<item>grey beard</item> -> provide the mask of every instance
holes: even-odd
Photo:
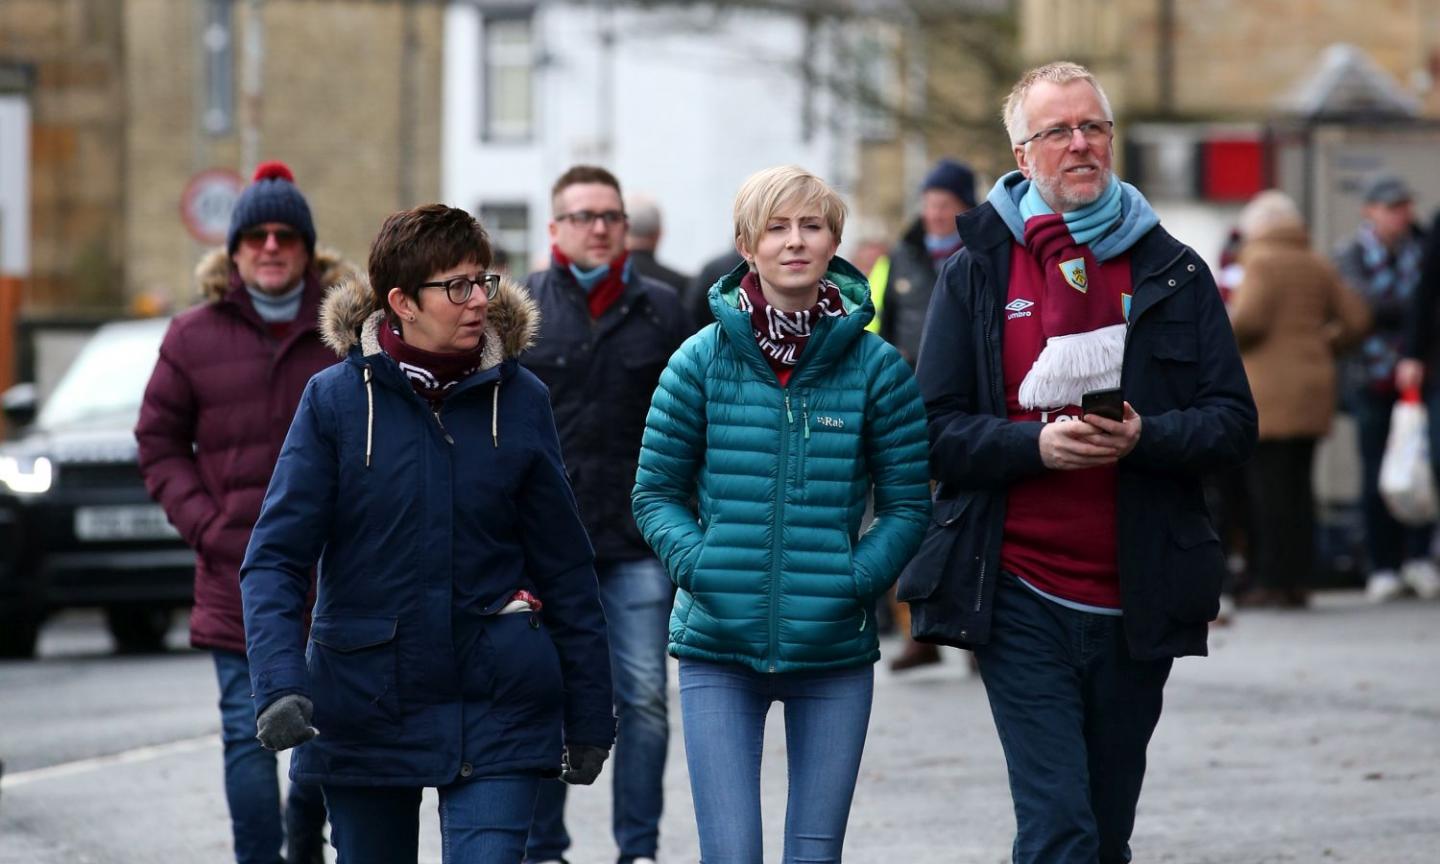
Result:
[[[1038,189],[1041,197],[1056,213],[1064,213],[1082,208],[1093,203],[1101,197],[1109,186],[1113,173],[1112,169],[1107,168],[1100,171],[1100,181],[1094,194],[1077,197],[1064,195],[1060,190],[1060,176],[1042,177],[1037,174],[1032,174],[1031,181]]]

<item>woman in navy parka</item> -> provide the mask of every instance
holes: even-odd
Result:
[[[522,288],[485,272],[492,255],[484,229],[464,211],[433,205],[391,215],[374,243],[369,264],[371,286],[343,283],[328,294],[321,323],[327,342],[346,359],[310,380],[282,451],[240,574],[260,742],[275,750],[296,746],[291,777],[321,784],[331,813],[333,840],[342,863],[416,861],[421,789],[438,786],[445,861],[520,862],[541,777],[593,782],[614,738],[607,642],[590,549],[567,481],[545,388],[514,359],[533,340],[538,315]],[[305,642],[303,614],[310,570],[318,565],[318,588],[308,646]]]

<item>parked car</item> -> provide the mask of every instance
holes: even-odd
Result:
[[[133,428],[168,320],[150,319],[103,324],[88,340],[43,405],[37,404],[34,385],[20,384],[5,392],[3,407],[12,436],[0,450],[0,656],[25,657],[33,655],[38,631],[46,616],[62,608],[103,606],[110,631],[120,652],[160,650],[175,610],[191,604],[195,558],[158,506],[148,497],[139,470]]]

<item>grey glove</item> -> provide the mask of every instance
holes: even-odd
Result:
[[[306,742],[318,735],[318,730],[309,724],[314,710],[311,701],[305,697],[297,694],[290,694],[280,698],[265,709],[257,719],[257,739],[266,750],[277,751],[290,749]]]
[[[562,758],[562,771],[561,778],[565,783],[575,785],[592,785],[599,776],[601,769],[609,754],[609,749],[586,745],[567,745]]]

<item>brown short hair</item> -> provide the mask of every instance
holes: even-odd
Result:
[[[735,198],[733,214],[736,239],[748,250],[753,253],[767,221],[781,208],[788,205],[813,206],[826,223],[837,243],[842,239],[847,209],[842,197],[817,176],[799,166],[787,165],[761,170],[745,180]]]
[[[623,202],[623,195],[619,181],[613,174],[604,168],[592,165],[577,165],[571,167],[558,178],[552,187],[552,209],[559,209],[556,203],[560,194],[567,188],[574,185],[595,183],[610,186],[616,190],[617,195],[621,195]]]
[[[472,259],[483,268],[491,266],[492,254],[488,233],[469,212],[439,204],[432,204],[394,213],[386,220],[372,245],[368,267],[375,308],[390,311],[386,299],[390,290],[396,287],[418,302],[419,285],[437,272]]]

